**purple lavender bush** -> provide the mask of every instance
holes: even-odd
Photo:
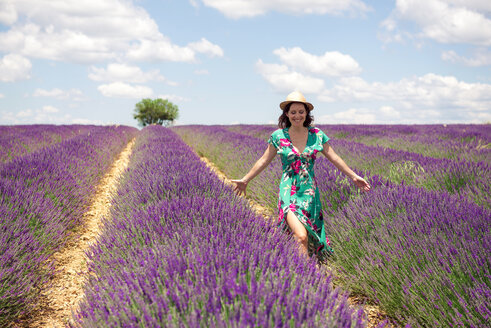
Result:
[[[11,126],[0,126],[0,163],[8,162],[12,159],[55,144],[63,141],[82,133],[85,133],[94,126],[86,125],[13,125]]]
[[[333,138],[358,142],[373,146],[377,146],[418,153],[426,156],[438,158],[446,158],[456,160],[487,161],[491,160],[491,149],[489,145],[491,138],[491,124],[451,124],[449,125],[320,125],[321,128],[329,132]]]
[[[464,196],[482,206],[490,206],[491,187],[489,183],[491,179],[491,165],[486,162],[474,162],[463,160],[452,160],[444,158],[433,158],[414,153],[375,146],[368,146],[360,143],[343,140],[334,140],[330,142],[338,154],[356,168],[369,171],[388,178],[395,184],[405,183],[423,187],[429,190],[444,190],[451,193]]]
[[[490,226],[491,211],[460,197],[441,191],[429,191],[423,188],[400,185],[386,188],[377,188],[371,193],[352,200],[328,220],[326,226],[334,241],[336,253],[336,263],[345,278],[344,284],[354,290],[362,292],[381,303],[391,315],[414,326],[431,327],[487,327],[491,314],[490,300],[491,290],[489,282],[491,264],[489,255],[491,251]]]
[[[348,308],[346,296],[330,287],[331,278],[317,268],[314,261],[299,254],[295,242],[283,233],[252,212],[247,203],[216,177],[182,140],[169,129],[157,126],[143,128],[138,138],[127,170],[114,200],[109,219],[105,221],[102,236],[90,252],[90,269],[93,273],[85,288],[86,299],[75,319],[74,327],[251,327],[363,327],[362,312]]]
[[[53,267],[50,257],[56,250],[62,247],[72,229],[81,223],[82,215],[87,209],[97,183],[122,149],[138,130],[130,127],[99,127],[93,126],[85,133],[56,144],[16,158],[9,162],[0,165],[0,326],[4,326],[22,314],[27,315],[37,300],[40,288],[48,281]]]

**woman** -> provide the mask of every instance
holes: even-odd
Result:
[[[329,241],[325,234],[322,212],[318,188],[314,173],[313,167],[318,151],[323,154],[340,170],[345,174],[363,191],[370,191],[370,185],[362,178],[353,172],[347,165],[334,151],[327,142],[329,139],[320,129],[310,126],[313,120],[311,113],[313,107],[300,92],[293,92],[288,95],[286,101],[280,102],[280,107],[283,111],[278,123],[279,129],[273,132],[268,141],[268,147],[262,156],[241,180],[231,180],[236,184],[235,188],[237,192],[245,194],[248,183],[268,166],[277,154],[281,155],[283,167],[283,175],[280,183],[278,208],[279,212],[279,224],[292,232],[303,253],[308,254],[308,243],[310,234],[316,254],[326,251],[329,255],[332,251]]]

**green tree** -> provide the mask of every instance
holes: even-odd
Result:
[[[174,120],[178,118],[178,106],[170,102],[170,101],[159,98],[155,99],[146,98],[143,99],[135,105],[134,113],[133,117],[137,120],[139,125],[144,127],[144,126],[152,124],[157,124],[167,126],[173,123]]]

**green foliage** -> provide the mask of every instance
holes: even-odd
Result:
[[[144,127],[153,124],[157,124],[167,126],[173,123],[174,120],[178,118],[178,106],[165,99],[158,98],[156,99],[145,98],[143,99],[135,105],[134,113],[133,117],[137,120],[139,125]]]
[[[400,184],[403,180],[407,184],[417,184],[417,178],[423,176],[425,172],[424,168],[417,162],[413,161],[395,161],[390,164],[388,174],[386,175],[393,183]]]

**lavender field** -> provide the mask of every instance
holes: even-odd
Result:
[[[325,215],[327,232],[336,254],[326,262],[335,269],[340,284],[354,293],[366,295],[377,303],[402,325],[417,327],[486,327],[491,315],[491,292],[490,273],[491,229],[490,190],[491,179],[490,156],[491,125],[429,126],[336,126],[320,125],[331,139],[330,143],[336,151],[358,174],[365,177],[374,188],[370,193],[361,194],[325,158],[317,160],[316,171]],[[241,178],[266,149],[268,136],[275,130],[274,126],[185,126],[172,128],[200,154],[209,158],[230,178]],[[250,184],[250,197],[272,210],[276,209],[277,186],[281,175],[281,165],[278,159]]]
[[[198,156],[205,156],[231,179],[242,177],[266,149],[268,136],[277,128],[265,125],[147,127],[139,131],[131,127],[73,126],[13,126],[0,128],[0,326],[10,326],[21,315],[28,315],[36,305],[39,292],[48,282],[54,266],[51,257],[81,225],[81,218],[101,177],[131,138],[137,137],[128,167],[124,173],[99,237],[88,254],[90,275],[85,277],[84,300],[72,318],[72,327],[367,327],[362,311],[348,305],[347,294],[363,295],[381,307],[398,327],[487,327],[491,317],[491,233],[491,146],[491,125],[412,126],[328,125],[318,126],[331,138],[330,143],[354,171],[368,180],[372,187],[370,193],[360,193],[325,157],[318,158],[316,168],[327,233],[334,249],[334,256],[320,259],[304,257],[298,253],[295,241],[251,209],[246,200],[238,196],[209,169]],[[281,168],[280,160],[276,158],[265,171],[249,184],[248,197],[275,213]]]
[[[0,126],[0,163],[8,162],[15,158],[29,153],[55,144],[83,133],[87,133],[93,127],[85,125],[67,125],[63,126],[43,125],[18,125],[14,126]]]
[[[79,225],[82,215],[86,210],[97,183],[105,171],[129,140],[135,136],[137,129],[128,127],[74,126],[32,126],[28,129],[18,128],[19,141],[15,141],[15,129],[11,127],[0,127],[1,135],[9,135],[0,148],[11,150],[11,159],[0,165],[0,326],[4,326],[20,315],[29,313],[37,302],[41,287],[48,282],[53,271],[52,254],[62,247],[69,235]],[[16,145],[21,144],[28,146],[29,152],[19,151]],[[37,132],[40,136],[38,140],[35,136]]]
[[[305,259],[298,253],[294,242],[287,236],[253,213],[244,200],[236,196],[199,158],[176,134],[165,128],[155,126],[146,128],[139,134],[129,166],[99,243],[90,254],[93,275],[86,287],[87,298],[77,319],[77,327],[338,327],[364,327],[360,317],[361,312],[350,309],[344,296],[330,286],[330,279],[315,266],[315,261]]]

